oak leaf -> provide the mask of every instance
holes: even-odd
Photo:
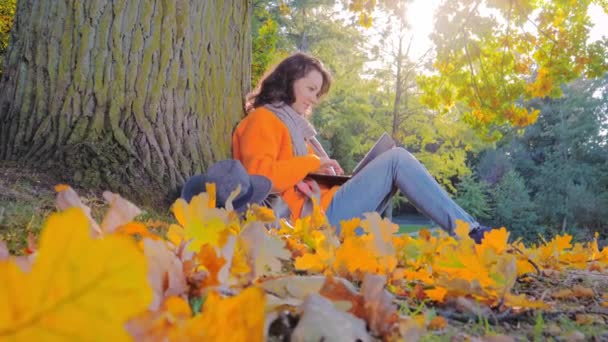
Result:
[[[364,321],[348,313],[337,310],[330,300],[316,294],[311,294],[305,300],[301,307],[302,315],[298,323],[291,336],[291,340],[295,342],[308,341],[326,341],[345,342],[360,341],[364,342],[371,341],[371,337],[367,333]]]
[[[393,297],[384,287],[388,278],[384,275],[366,274],[361,289],[361,293],[363,297],[367,323],[372,331],[377,335],[386,337],[390,335],[393,330],[397,328],[397,324],[399,320],[396,307],[393,303]]]
[[[280,260],[290,260],[291,254],[285,247],[285,242],[269,234],[263,224],[259,222],[252,222],[244,228],[240,235],[241,239],[253,266],[254,278],[280,272],[282,265]]]
[[[147,238],[143,240],[144,250],[144,254],[148,261],[148,279],[154,292],[154,299],[150,307],[152,309],[157,309],[166,297],[177,295],[185,293],[188,289],[182,263],[173,252],[168,249],[165,241],[155,240]]]
[[[102,232],[101,228],[93,218],[91,214],[91,208],[82,202],[81,198],[78,195],[75,190],[69,186],[64,184],[59,184],[55,186],[55,190],[57,193],[56,197],[55,204],[58,210],[65,210],[72,207],[77,207],[81,209],[86,216],[88,220],[90,226],[91,234],[94,236],[100,236]]]
[[[70,208],[64,212],[51,215],[43,228],[39,252],[30,273],[23,273],[14,262],[0,261],[0,316],[0,339],[31,341],[47,341],[67,338],[77,340],[122,341],[130,339],[123,325],[130,318],[144,311],[151,301],[152,292],[147,282],[145,257],[130,238],[112,235],[96,240],[91,239],[87,215],[80,208]]]
[[[101,224],[101,229],[105,235],[114,232],[115,229],[130,222],[142,212],[136,205],[117,194],[107,191],[105,191],[102,196],[110,206],[105,214]]]
[[[215,292],[211,292],[206,299],[201,314],[188,321],[180,332],[181,336],[174,336],[173,340],[179,341],[183,340],[251,342],[264,340],[265,293],[259,287],[250,287],[234,297],[222,298]]]

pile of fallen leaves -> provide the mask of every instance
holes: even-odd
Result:
[[[303,341],[331,341],[416,340],[430,331],[440,331],[459,319],[480,318],[487,320],[512,319],[535,310],[550,313],[555,300],[581,298],[597,304],[599,310],[608,307],[608,292],[578,284],[547,293],[538,279],[545,281],[568,270],[581,270],[605,278],[608,265],[608,248],[599,250],[596,237],[591,243],[573,244],[569,235],[559,236],[538,246],[526,246],[519,241],[508,243],[509,234],[504,228],[487,233],[481,245],[469,239],[467,224],[459,224],[455,237],[421,231],[417,237],[395,234],[398,226],[374,214],[342,223],[339,237],[319,210],[293,224],[276,220],[271,210],[253,205],[242,218],[233,211],[229,200],[226,209],[216,209],[214,185],[208,185],[208,192],[195,197],[188,203],[180,199],[171,207],[177,222],[161,229],[133,220],[141,212],[136,206],[117,194],[103,193],[110,207],[100,223],[93,219],[88,208],[71,187],[58,185],[56,206],[60,210],[46,220],[38,246],[32,238],[24,256],[11,256],[0,240],[0,340],[134,340]],[[575,316],[577,321],[602,324],[607,312],[599,311],[595,316],[586,313]],[[431,304],[435,310],[422,312],[413,308]]]

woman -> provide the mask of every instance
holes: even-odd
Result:
[[[318,197],[331,225],[339,228],[339,221],[361,216],[364,212],[381,211],[397,188],[424,214],[452,235],[458,219],[469,223],[472,228],[470,235],[479,242],[488,229],[479,225],[477,221],[456,204],[416,159],[403,148],[394,148],[377,157],[343,185],[330,187],[305,179],[307,174],[314,172],[344,174],[337,160],[329,158],[315,137],[316,132],[307,119],[321,96],[328,92],[332,78],[319,60],[306,54],[296,53],[281,62],[263,78],[256,89],[248,97],[248,114],[237,126],[233,135],[233,158],[240,160],[249,173],[266,176],[273,182],[273,191],[280,194],[289,207],[293,221],[301,216],[311,198]]]

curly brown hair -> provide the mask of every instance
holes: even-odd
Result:
[[[278,102],[283,102],[290,105],[295,102],[293,87],[295,81],[306,76],[312,70],[316,70],[321,73],[323,80],[323,84],[319,92],[318,97],[320,97],[329,91],[331,84],[331,75],[325,68],[320,60],[304,53],[296,53],[282,60],[277,66],[266,73],[258,83],[257,87],[253,91],[247,95],[247,112],[261,106]]]

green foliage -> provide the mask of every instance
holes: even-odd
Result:
[[[534,237],[542,226],[554,233],[588,234],[592,231],[604,232],[608,224],[608,214],[605,209],[608,205],[608,138],[606,133],[608,127],[607,78],[596,80],[579,80],[563,88],[564,98],[537,100],[532,104],[542,109],[538,122],[526,128],[523,135],[505,131],[508,138],[500,143],[498,148],[484,152],[476,167],[480,179],[486,180],[495,190],[494,200],[496,207],[494,215],[497,224],[505,225],[516,234],[529,238]],[[535,214],[529,213],[528,197],[534,202]]]
[[[542,220],[559,231],[563,231],[567,229],[578,230],[583,227],[594,230],[604,229],[608,224],[608,214],[605,209],[608,205],[606,193],[608,189],[608,158],[606,129],[608,128],[608,106],[606,102],[608,77],[601,80],[591,81],[582,80],[564,88],[565,98],[558,100],[546,100],[542,102],[543,111],[538,123],[534,128],[526,131],[523,140],[535,167],[535,175],[531,181],[536,201],[543,204],[539,209],[539,214]]]
[[[605,57],[608,50],[608,40],[587,43],[591,25],[587,10],[590,4],[598,1],[472,1],[444,1],[436,13],[435,30],[431,37],[438,53],[432,67],[438,74],[419,76],[419,83],[424,92],[423,103],[434,109],[447,110],[459,102],[467,107],[465,121],[492,141],[501,137],[501,125],[523,127],[534,123],[539,113],[536,107],[525,107],[520,104],[521,99],[557,97],[562,94],[560,85],[584,75],[588,77],[599,77],[608,69],[608,62]],[[535,30],[529,29],[531,23]]]
[[[501,178],[512,168],[511,162],[503,149],[491,149],[483,152],[477,165],[477,172],[481,180],[492,186],[498,183]]]
[[[251,84],[255,86],[264,73],[272,64],[277,59],[276,48],[279,37],[278,24],[272,17],[268,10],[259,2],[254,7],[254,16],[252,22],[252,30],[253,34],[252,43],[252,59]]]
[[[3,60],[7,49],[14,18],[16,10],[16,0],[2,0],[0,3],[0,75],[2,74]]]
[[[527,240],[532,240],[536,237],[538,233],[542,233],[537,222],[536,207],[532,201],[529,192],[523,179],[516,171],[512,170],[504,175],[493,191],[493,200],[495,204],[495,209],[492,218],[494,225],[508,227],[509,231],[516,237],[521,237]]]
[[[542,313],[538,312],[536,316],[535,323],[533,330],[533,341],[536,342],[540,342],[544,340],[543,337],[543,332],[545,324],[543,318]]]
[[[469,175],[462,178],[457,188],[457,194],[455,201],[470,214],[477,219],[485,220],[491,217],[491,209],[489,202],[489,186],[483,181],[476,181],[473,176]]]

